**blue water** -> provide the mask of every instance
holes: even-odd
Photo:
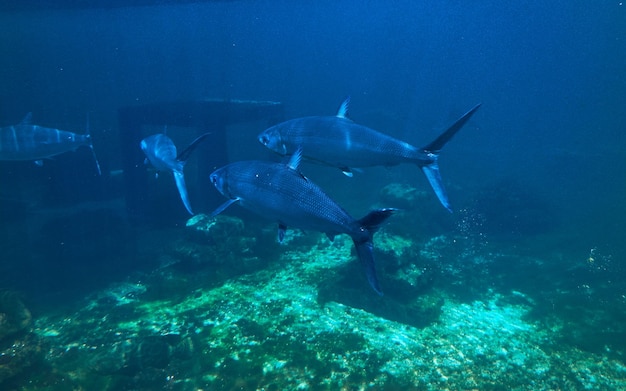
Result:
[[[23,304],[33,315],[22,330],[0,337],[0,388],[19,389],[127,389],[161,389],[173,384],[166,376],[195,380],[194,387],[209,389],[293,389],[309,375],[304,369],[347,352],[380,345],[365,333],[365,321],[348,314],[334,334],[350,330],[344,343],[299,362],[291,361],[303,347],[272,337],[281,322],[269,316],[197,312],[194,326],[231,324],[252,329],[246,338],[261,343],[264,337],[273,344],[255,357],[273,368],[234,369],[227,348],[196,358],[207,340],[228,340],[217,327],[195,333],[195,348],[166,362],[132,364],[127,372],[85,363],[85,373],[98,373],[93,383],[71,373],[72,359],[54,353],[74,343],[77,331],[69,331],[62,341],[51,336],[62,318],[112,318],[110,330],[127,317],[99,293],[119,284],[131,284],[132,304],[215,296],[245,275],[254,297],[294,307],[299,299],[268,291],[266,277],[290,261],[284,254],[318,250],[324,259],[334,247],[310,232],[281,247],[275,243],[275,225],[233,206],[224,213],[246,223],[244,230],[224,225],[223,237],[201,244],[185,225],[188,219],[170,175],[147,172],[140,198],[147,204],[140,219],[128,210],[124,139],[120,136],[119,109],[155,103],[212,99],[281,102],[284,114],[202,131],[227,132],[227,147],[207,143],[196,155],[229,152],[224,162],[247,159],[280,160],[255,140],[258,133],[280,120],[313,115],[333,115],[344,98],[351,95],[350,118],[359,123],[419,146],[426,144],[478,102],[483,106],[441,153],[440,167],[455,213],[451,215],[438,204],[423,175],[414,165],[365,168],[349,180],[336,169],[305,163],[301,170],[356,218],[375,207],[399,206],[406,212],[389,220],[385,233],[405,238],[411,244],[404,254],[381,251],[380,279],[411,268],[429,270],[414,288],[394,290],[391,276],[386,282],[391,294],[368,301],[369,290],[355,259],[328,280],[312,271],[319,309],[331,302],[420,330],[448,319],[444,302],[471,303],[517,292],[502,302],[526,306],[525,318],[539,330],[560,330],[543,351],[577,351],[544,371],[532,367],[542,389],[602,388],[624,384],[624,370],[593,369],[612,382],[582,381],[572,373],[586,373],[582,362],[609,362],[626,366],[626,283],[626,154],[626,72],[626,6],[619,1],[438,2],[320,1],[228,1],[115,7],[93,2],[94,7],[65,3],[39,5],[36,1],[0,7],[0,127],[16,124],[30,111],[36,124],[84,134],[87,122],[104,175],[96,176],[90,151],[85,148],[49,159],[41,167],[29,162],[0,162],[0,291],[0,314],[20,312]],[[439,389],[446,383],[411,380],[367,360],[356,363],[346,368],[366,368],[356,376],[352,369],[319,367],[308,386],[318,390],[344,387]],[[201,178],[203,159],[194,155],[186,168],[191,201],[198,213],[211,213],[224,199]],[[520,370],[515,377],[499,372],[474,384],[460,375],[446,385],[451,389],[525,389],[529,374]],[[383,196],[382,189],[395,182],[422,191],[416,201]],[[167,132],[181,150],[196,137],[196,130],[170,124]],[[6,350],[17,340],[37,359],[22,360]],[[178,348],[191,329],[180,333],[181,342],[149,345],[156,351]],[[306,337],[320,345],[338,336],[312,332]],[[419,305],[433,309],[419,322],[410,311]],[[163,125],[149,125],[137,130],[145,136],[165,130]],[[150,336],[150,329],[137,326],[132,338]],[[483,363],[473,356],[473,365],[495,366],[488,355]],[[269,379],[285,365],[292,372]],[[172,389],[192,389],[191,382],[181,382]],[[493,356],[500,362],[516,362],[514,357]],[[89,313],[94,301],[105,307]],[[41,376],[30,375],[31,368],[41,368]]]

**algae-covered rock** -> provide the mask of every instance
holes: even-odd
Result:
[[[157,368],[164,368],[169,364],[171,352],[171,347],[166,337],[164,336],[148,336],[143,338],[138,345],[136,353],[136,357],[140,368],[148,367]]]
[[[31,323],[32,317],[30,312],[19,298],[14,292],[6,291],[0,293],[0,341],[6,337],[23,330]]]
[[[209,274],[203,277],[204,283],[218,283],[232,277],[252,272],[265,267],[268,252],[278,245],[273,245],[271,240],[265,240],[263,232],[261,236],[254,228],[247,227],[240,218],[224,215],[212,216],[200,214],[189,219],[186,225],[184,237],[171,243],[159,256],[176,270],[195,275],[204,270],[210,270]]]
[[[186,231],[189,235],[190,239],[199,243],[204,244],[208,242],[217,243],[226,239],[241,235],[245,228],[243,220],[236,217],[225,215],[219,215],[214,217],[204,214],[197,214],[189,219],[186,224]]]
[[[0,342],[0,389],[13,389],[11,388],[4,388],[4,382],[24,372],[29,368],[38,363],[42,360],[44,350],[40,339],[32,333],[28,333],[16,339],[12,339],[8,338]]]

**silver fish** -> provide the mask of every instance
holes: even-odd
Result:
[[[168,171],[173,173],[178,190],[182,201],[188,212],[192,215],[194,214],[191,207],[185,182],[183,170],[185,164],[191,153],[210,133],[205,133],[194,140],[185,150],[178,154],[176,146],[170,138],[164,134],[160,133],[145,138],[140,142],[140,146],[146,156],[148,161],[157,169],[157,176],[159,171]]]
[[[0,128],[0,160],[5,161],[34,161],[40,165],[43,159],[49,158],[69,151],[73,151],[82,146],[86,146],[90,148],[93,154],[99,176],[101,173],[100,166],[95,154],[91,138],[89,134],[77,134],[72,132],[51,128],[44,127],[32,124],[32,114],[28,113],[26,116],[19,124]]]
[[[352,217],[316,185],[301,174],[298,170],[302,152],[297,149],[287,165],[278,163],[259,161],[244,161],[232,163],[215,171],[210,175],[210,179],[219,192],[229,199],[213,212],[213,217],[237,201],[241,206],[267,218],[278,222],[278,241],[283,240],[287,226],[324,232],[331,240],[338,234],[347,234],[352,238],[369,283],[376,292],[383,295],[377,278],[373,253],[373,235],[379,227],[396,209],[381,209],[372,211],[362,219],[357,220]]]
[[[348,97],[342,104],[336,116],[318,116],[298,118],[283,122],[267,129],[258,136],[258,140],[266,147],[281,155],[292,155],[298,148],[302,148],[304,157],[309,160],[339,168],[348,176],[352,176],[352,168],[376,166],[391,166],[403,163],[415,163],[423,171],[442,205],[451,212],[452,210],[440,176],[438,161],[440,150],[454,136],[476,111],[480,107],[480,103],[465,114],[431,143],[421,148],[415,147],[405,142],[362,125],[357,124],[347,117],[350,98]]]

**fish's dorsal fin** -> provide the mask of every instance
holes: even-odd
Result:
[[[290,158],[287,164],[288,167],[293,170],[298,171],[298,168],[302,159],[302,149],[303,148],[299,147],[298,148]]]
[[[351,100],[350,96],[347,96],[345,100],[343,101],[338,110],[336,116],[340,118],[349,119],[350,119],[348,113],[350,101]]]
[[[32,112],[28,112],[25,116],[20,123],[20,125],[28,125],[32,124]]]

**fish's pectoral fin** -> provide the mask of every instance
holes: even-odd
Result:
[[[19,124],[22,125],[28,125],[32,124],[32,112],[28,112]]]
[[[240,200],[239,198],[234,198],[236,199],[230,199],[225,202],[217,208],[211,213],[211,217],[215,217],[216,216],[222,212],[231,205],[236,202]]]
[[[286,229],[287,229],[286,225],[279,223],[278,227],[277,238],[279,243],[282,243],[285,237],[286,233]]]
[[[352,178],[354,176],[354,172],[355,173],[363,174],[363,170],[359,168],[353,168],[347,167],[343,166],[345,167],[339,167],[343,174],[348,177]]]
[[[348,177],[351,178],[353,177],[353,173],[351,169],[347,167],[343,167],[341,168],[340,168],[343,174]]]

